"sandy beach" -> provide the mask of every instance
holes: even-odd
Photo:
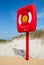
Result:
[[[0,56],[0,65],[44,65],[44,60],[38,59],[30,58],[30,60],[26,61],[25,59],[21,57],[17,57],[5,56]]]
[[[26,61],[25,58],[26,47],[25,49],[26,46],[25,37],[22,38],[18,39],[14,39],[10,42],[4,43],[0,43],[0,65],[44,65],[44,40],[42,39],[34,38],[36,39],[30,39],[29,42],[29,50],[30,60]]]
[[[25,53],[26,49],[25,51],[26,47],[25,49],[26,45],[25,38],[20,38],[22,39],[15,39],[8,43],[3,44],[5,43],[0,43],[0,56],[18,56],[25,57]],[[43,52],[44,46],[44,40],[40,39],[33,39],[31,40],[30,38],[29,43],[29,49],[30,47],[29,51],[30,57],[33,58],[44,59],[44,50]]]

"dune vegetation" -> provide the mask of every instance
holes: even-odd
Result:
[[[8,40],[0,39],[0,43],[4,43],[11,42],[11,40]]]
[[[33,32],[28,33],[30,34],[30,38],[32,39],[37,38],[43,39],[44,41],[44,30],[37,30]],[[23,34],[21,34],[17,36],[15,36],[11,39],[19,39],[25,37],[25,33]]]
[[[44,40],[44,30],[37,30],[33,32],[30,32],[29,35],[31,39],[32,39],[36,38]],[[15,39],[19,39],[25,37],[26,34],[24,33],[25,34],[21,34],[13,37],[12,40],[8,40],[0,39],[0,43],[5,43],[10,42]]]

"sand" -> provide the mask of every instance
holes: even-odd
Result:
[[[0,65],[44,65],[44,49],[43,51],[44,47],[44,41],[43,41],[40,39],[35,39],[28,41],[30,42],[29,46],[30,50],[30,58],[31,56],[30,60],[26,61],[24,57],[25,57],[25,45],[26,41],[25,43],[25,38],[21,39],[17,40],[18,39],[11,41],[13,42],[2,44],[0,42]]]
[[[25,55],[26,47],[25,49],[26,45],[25,38],[20,38],[22,39],[15,39],[8,43],[2,43],[4,44],[0,43],[0,56],[18,56],[18,55],[22,57],[26,56]],[[44,59],[44,53],[43,48],[44,50],[44,40],[40,39],[33,39],[31,40],[30,38],[29,43],[29,49],[30,47],[29,54],[31,58],[33,58]]]
[[[0,56],[0,65],[44,65],[44,60],[39,59],[29,58],[31,59],[27,61],[22,57],[18,57],[6,56]]]

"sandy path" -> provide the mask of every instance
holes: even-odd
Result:
[[[44,60],[38,59],[31,59],[28,61],[27,62],[24,58],[20,57],[15,57],[7,56],[9,57],[5,56],[0,56],[0,65],[44,65]]]

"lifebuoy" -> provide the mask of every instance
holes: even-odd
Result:
[[[30,11],[28,14],[29,17],[28,22],[29,23],[31,23],[32,19],[32,15]],[[19,20],[18,21],[21,26],[22,21],[21,23],[21,19],[22,15],[20,13],[19,18]]]

